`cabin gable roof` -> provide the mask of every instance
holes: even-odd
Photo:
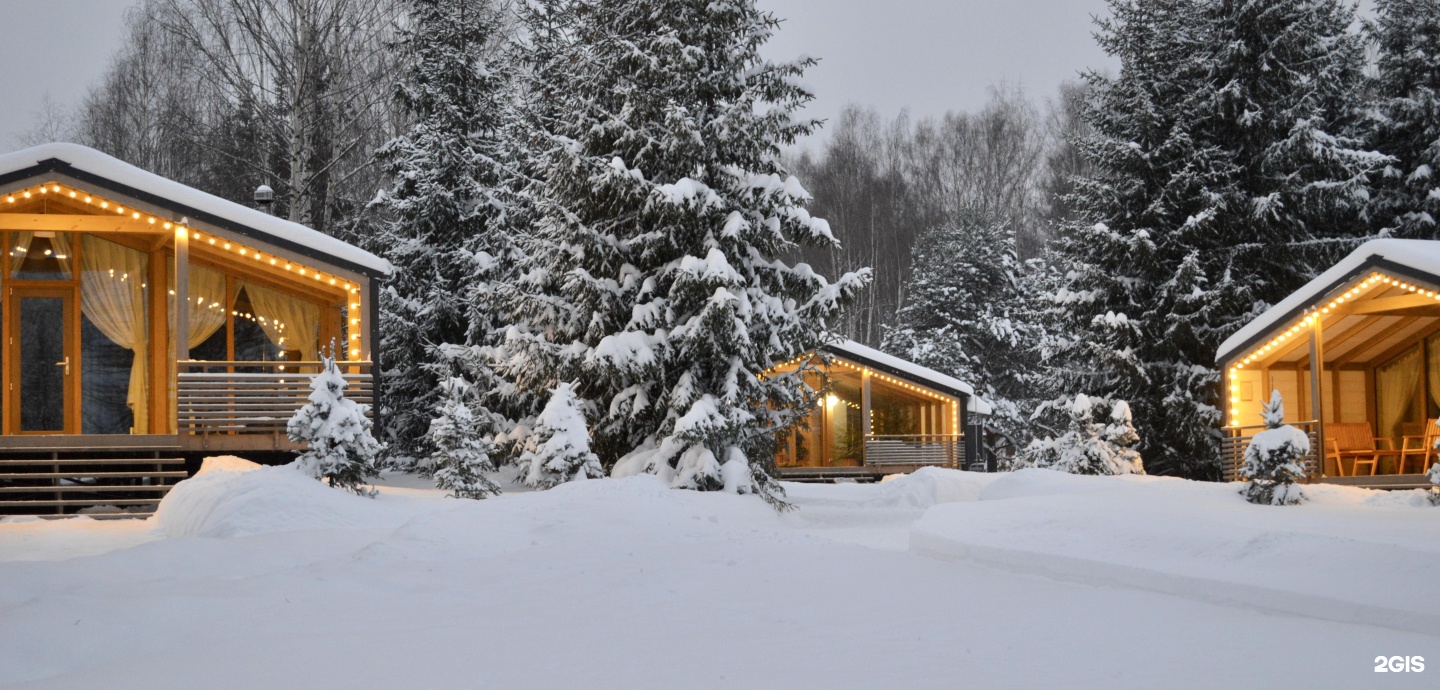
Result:
[[[386,277],[394,271],[390,262],[338,239],[294,222],[204,192],[149,172],[90,148],[74,144],[52,143],[0,155],[0,187],[11,186],[37,178],[62,176],[79,183],[129,198],[184,217],[269,244],[341,268],[372,277]]]

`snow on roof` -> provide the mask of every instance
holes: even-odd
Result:
[[[57,160],[77,171],[107,180],[204,214],[210,215],[252,231],[262,241],[268,237],[279,241],[301,246],[372,271],[387,275],[394,271],[390,262],[347,243],[300,224],[206,193],[141,169],[101,152],[81,145],[66,143],[47,143],[0,156],[0,176],[35,168],[48,161]],[[57,169],[56,174],[64,174],[64,169]]]
[[[842,357],[851,358],[874,367],[887,370],[891,373],[908,377],[917,382],[945,391],[969,397],[968,409],[979,414],[990,414],[992,410],[989,403],[975,395],[974,388],[969,384],[941,373],[906,360],[893,356],[851,340],[842,340],[822,346],[823,350]]]
[[[1290,322],[1300,314],[1304,308],[1320,302],[1327,293],[1343,284],[1347,278],[1368,266],[1377,267],[1383,271],[1386,264],[1433,277],[1440,283],[1440,242],[1427,240],[1377,239],[1365,243],[1332,267],[1248,323],[1222,343],[1217,352],[1217,362],[1223,362],[1254,339]]]

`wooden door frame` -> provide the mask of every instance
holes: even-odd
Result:
[[[83,366],[80,343],[79,286],[72,281],[55,281],[48,285],[35,284],[42,281],[26,281],[19,285],[13,281],[6,286],[4,295],[5,331],[4,354],[6,382],[4,393],[5,412],[4,431],[5,435],[77,435],[81,433],[81,407]],[[20,429],[21,392],[19,385],[20,360],[18,346],[14,340],[20,328],[20,312],[17,306],[22,298],[64,298],[64,350],[71,363],[71,370],[65,379],[64,430],[24,431]]]

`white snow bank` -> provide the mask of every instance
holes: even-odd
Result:
[[[198,190],[149,172],[93,149],[73,143],[48,143],[0,155],[0,175],[30,168],[45,160],[60,159],[74,168],[230,221],[278,239],[287,240],[349,262],[389,275],[395,270],[389,262],[357,247],[303,225]]]
[[[1042,470],[1026,470],[1001,476],[980,491],[979,502],[939,504],[929,510],[910,530],[911,551],[1069,580],[1127,586],[1213,602],[1237,604],[1346,623],[1360,623],[1440,635],[1440,601],[1426,596],[1440,567],[1440,511],[1429,506],[1420,491],[1387,493],[1339,486],[1306,486],[1311,502],[1297,507],[1254,506],[1240,498],[1236,484],[1207,483],[1152,477],[1083,477]]]
[[[924,508],[943,503],[980,500],[983,490],[1000,475],[978,473],[934,467],[924,467],[910,474],[886,476],[878,486],[874,494],[865,504],[870,507],[905,507]]]
[[[404,519],[379,501],[332,488],[288,466],[268,467],[231,456],[206,458],[196,475],[177,484],[161,502],[153,519],[155,527],[170,537],[236,537],[272,532],[318,529],[375,527],[393,524]]]

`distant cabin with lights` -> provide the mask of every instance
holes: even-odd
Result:
[[[1260,410],[1273,389],[1281,392],[1288,422],[1309,432],[1313,445],[1307,468],[1312,480],[1386,488],[1428,486],[1425,474],[1436,459],[1437,419],[1440,415],[1440,241],[1382,239],[1368,242],[1330,269],[1252,321],[1223,343],[1216,355],[1225,377],[1222,465],[1226,478],[1233,478],[1251,436],[1262,428]]]
[[[815,353],[776,368],[776,372],[794,372],[807,362],[811,367],[806,381],[813,389],[826,391],[809,417],[782,442],[775,462],[781,477],[794,479],[871,478],[933,466],[993,471],[993,462],[980,453],[983,418],[991,412],[987,403],[976,395],[970,384],[849,340],[828,344]]]
[[[378,284],[393,269],[385,260],[309,228],[159,177],[94,150],[71,144],[47,144],[0,157],[0,288],[3,292],[3,365],[0,380],[0,513],[41,506],[60,512],[101,503],[115,510],[148,508],[183,471],[182,458],[203,454],[292,450],[284,425],[307,394],[308,376],[332,342],[350,383],[349,395],[363,402],[373,402],[372,358]]]

